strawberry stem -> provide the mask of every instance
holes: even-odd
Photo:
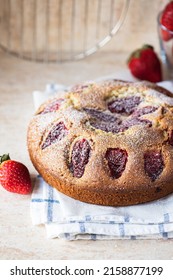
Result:
[[[146,49],[150,49],[154,51],[154,50],[153,46],[152,46],[148,44],[144,44],[141,49],[143,50]]]
[[[154,51],[154,50],[153,46],[152,46],[148,44],[144,44],[141,48],[137,49],[131,53],[128,59],[127,58],[127,63],[128,65],[133,58],[139,59],[142,51],[145,50],[150,49]]]
[[[10,158],[9,154],[3,154],[5,155],[0,156],[0,164],[5,161],[10,160]]]

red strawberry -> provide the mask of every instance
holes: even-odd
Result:
[[[10,159],[9,155],[8,154],[0,157],[0,184],[8,191],[21,194],[27,194],[31,193],[32,189],[31,184],[31,180],[29,172],[26,166],[19,162]]]
[[[162,35],[162,37],[164,41],[167,41],[171,39],[172,37],[173,39],[173,1],[172,1],[168,3],[163,11],[162,15],[161,16],[160,22],[162,26],[162,31],[161,29]]]
[[[172,34],[166,29],[162,29],[165,27],[163,26],[161,30],[161,34],[162,38],[164,41],[169,41],[172,37],[173,39],[173,34]]]
[[[144,45],[142,48],[138,49],[133,52],[128,60],[128,66],[133,76],[141,80],[145,80],[156,83],[161,81],[162,79],[162,73],[160,60],[159,60],[157,55],[155,52],[153,47],[149,45]]]

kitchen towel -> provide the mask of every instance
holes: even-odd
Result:
[[[32,224],[37,225],[44,224],[46,228],[48,238],[55,238],[57,237],[69,240],[82,239],[116,239],[114,238],[123,239],[169,238],[173,238],[173,195],[171,195],[156,201],[144,204],[124,207],[111,207],[95,205],[81,202],[67,196],[61,193],[47,184],[41,176],[37,176],[31,202],[31,210]]]
[[[32,194],[31,203],[31,216],[33,225],[37,225],[44,224],[45,226],[48,238],[54,238],[59,237],[67,240],[86,239],[90,239],[94,240],[101,239],[138,239],[173,238],[173,195],[148,203],[138,205],[122,207],[111,207],[95,205],[81,202],[67,196],[61,193],[47,184],[39,174],[35,182],[35,186]],[[37,106],[47,98],[53,95],[59,89],[61,91],[66,89],[65,87],[52,84],[47,86],[45,93],[39,92],[34,92],[34,102]],[[172,82],[166,82],[160,84],[171,90],[173,89]]]

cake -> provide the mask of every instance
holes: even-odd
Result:
[[[173,192],[173,98],[170,92],[155,84],[147,82],[130,82],[115,80],[92,82],[74,86],[61,99],[58,95],[42,104],[33,117],[29,125],[27,138],[29,152],[32,163],[47,183],[61,192],[75,199],[88,203],[111,206],[125,206],[148,202],[161,198]]]

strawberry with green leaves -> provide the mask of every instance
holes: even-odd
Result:
[[[32,190],[30,174],[26,166],[19,162],[10,159],[9,154],[4,154],[6,155],[0,156],[0,183],[3,188],[10,192],[21,194],[30,194]]]
[[[155,83],[162,81],[162,73],[161,64],[159,59],[152,46],[148,45],[144,45],[143,47],[134,51],[131,55],[128,60],[128,66],[133,76],[141,80],[146,80]]]

